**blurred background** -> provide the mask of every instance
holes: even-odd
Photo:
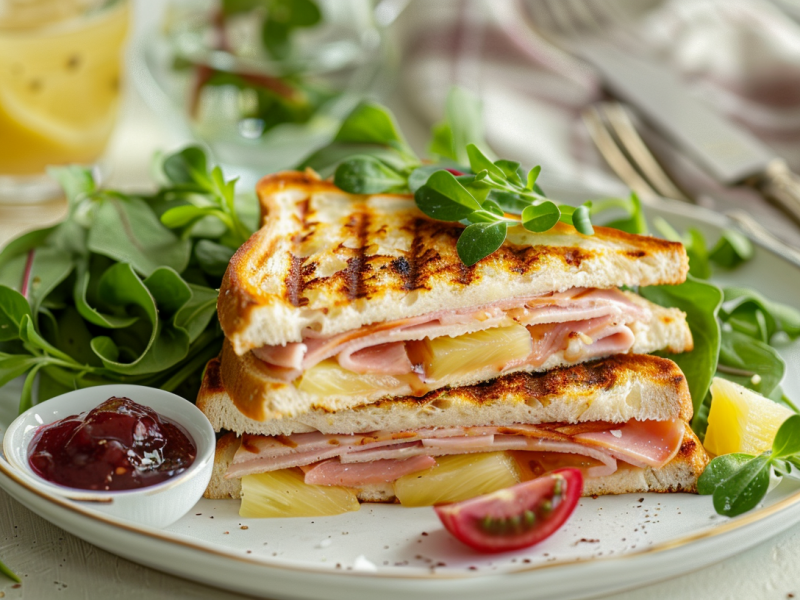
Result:
[[[602,136],[610,130],[618,147],[624,134],[609,108],[622,109],[624,119],[676,186],[649,185],[656,193],[681,197],[722,212],[742,208],[770,231],[791,242],[800,242],[788,219],[755,188],[718,180],[687,147],[653,124],[640,107],[616,103],[603,73],[586,60],[585,39],[597,40],[677,76],[688,94],[754,137],[794,170],[800,165],[800,0],[292,0],[0,0],[0,243],[26,228],[59,218],[65,209],[57,188],[46,174],[47,164],[92,163],[107,185],[128,189],[149,188],[152,155],[191,143],[202,143],[229,176],[238,175],[246,187],[268,172],[295,166],[306,154],[330,141],[343,117],[365,96],[389,105],[411,145],[424,156],[432,124],[441,118],[448,89],[457,84],[482,99],[487,142],[498,156],[541,167],[544,189],[573,188],[588,196],[624,193],[638,183],[610,160],[613,148],[603,151]],[[622,147],[634,169],[654,177],[637,151]]]

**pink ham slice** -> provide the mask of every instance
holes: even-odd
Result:
[[[538,367],[544,364],[550,356],[562,349],[565,351],[565,358],[570,361],[587,360],[602,356],[627,352],[634,345],[635,337],[631,329],[626,325],[618,322],[618,317],[611,315],[577,322],[529,325],[528,329],[533,341],[533,349],[530,356],[517,364],[528,363]]]
[[[300,370],[302,365],[303,359],[309,347],[305,343],[299,342],[293,343],[289,343],[285,346],[265,346],[258,349],[257,353],[257,357],[261,360],[271,365],[288,369]]]
[[[516,323],[553,329],[547,338],[563,342],[565,334],[588,322],[590,328],[602,323],[607,327],[624,327],[627,334],[620,329],[605,333],[597,339],[611,338],[617,342],[611,350],[626,352],[632,344],[633,334],[624,324],[649,318],[649,311],[633,302],[618,290],[607,290],[575,288],[564,292],[525,298],[508,299],[476,308],[439,311],[418,317],[366,326],[360,329],[322,338],[309,329],[303,342],[290,343],[285,346],[266,346],[253,350],[253,354],[264,362],[288,370],[279,374],[289,382],[302,372],[327,359],[336,356],[341,366],[358,373],[373,373],[400,375],[412,372],[402,341],[443,335],[443,328],[480,321],[485,328]],[[555,344],[545,344],[551,353],[563,348]],[[599,350],[593,354],[603,354]],[[630,342],[626,348],[624,342]]]
[[[338,356],[338,361],[341,367],[357,373],[369,373],[395,375],[410,373],[413,367],[406,351],[405,342],[392,342],[374,346],[370,346],[351,353],[341,352]]]
[[[342,464],[365,463],[383,460],[400,460],[420,456],[434,456],[510,450],[557,452],[584,455],[599,460],[604,466],[591,468],[590,476],[608,475],[616,470],[616,458],[637,466],[661,467],[671,460],[680,448],[685,426],[681,421],[631,421],[617,426],[610,425],[608,430],[569,436],[530,425],[515,425],[511,427],[459,427],[390,433],[381,432],[359,435],[328,435],[316,432],[299,434],[286,437],[245,436],[225,476],[231,478],[286,468],[304,466],[335,458]]]
[[[614,457],[599,449],[575,443],[511,435],[495,435],[475,439],[465,438],[426,439],[394,451],[394,446],[385,449],[369,450],[345,454],[340,457],[342,463],[364,463],[378,456],[384,459],[414,456],[435,456],[458,455],[485,452],[496,452],[512,450],[521,451],[554,452],[587,456],[602,462],[602,466],[589,467],[586,474],[590,477],[608,476],[617,470],[617,462]]]
[[[354,487],[391,482],[403,476],[428,469],[436,465],[435,458],[428,456],[419,455],[408,459],[385,459],[372,461],[367,463],[343,463],[336,459],[324,461],[305,469],[304,483],[316,485]]]
[[[575,440],[585,444],[589,444],[605,450],[617,458],[636,466],[642,467],[649,466],[657,468],[672,460],[680,448],[684,434],[684,423],[680,421],[630,421],[618,429],[580,434],[574,436]]]

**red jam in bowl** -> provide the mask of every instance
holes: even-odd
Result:
[[[29,463],[34,472],[50,482],[72,488],[102,491],[137,489],[158,484],[185,471],[195,461],[197,450],[192,438],[181,427],[152,410],[129,399],[112,397],[87,413],[71,416],[39,428],[29,446]]]

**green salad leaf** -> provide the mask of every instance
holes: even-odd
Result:
[[[790,306],[769,300],[757,291],[748,288],[728,287],[725,291],[725,303],[723,307],[723,315],[726,322],[730,323],[733,328],[751,337],[759,337],[768,344],[776,333],[783,332],[792,340],[800,338],[800,311]]]
[[[759,392],[769,398],[778,387],[784,375],[785,369],[785,362],[776,349],[759,339],[755,339],[734,330],[722,331],[718,371],[721,376]]]
[[[679,365],[687,379],[696,415],[700,413],[700,407],[707,394],[716,369],[720,351],[721,330],[717,315],[723,299],[722,291],[716,286],[698,279],[690,275],[684,283],[676,286],[656,286],[639,288],[640,294],[648,300],[665,307],[677,307],[686,313],[688,322],[694,341],[694,348],[691,352],[668,356]]]
[[[730,229],[726,229],[716,244],[709,252],[709,259],[716,264],[725,268],[732,269],[749,260],[754,256],[754,248],[749,239],[740,232]]]
[[[164,158],[161,168],[164,185],[153,195],[132,195],[97,188],[88,170],[70,166],[52,171],[65,189],[69,203],[67,219],[56,226],[26,234],[8,244],[0,254],[0,386],[25,375],[19,410],[68,390],[111,382],[135,383],[179,391],[188,398],[195,398],[204,364],[219,352],[223,336],[216,317],[216,298],[222,275],[233,252],[248,238],[257,220],[248,216],[256,211],[241,211],[235,192],[235,180],[226,180],[217,166],[210,169],[204,152],[191,146]]]

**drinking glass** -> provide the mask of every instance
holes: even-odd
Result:
[[[0,202],[21,203],[48,199],[59,193],[57,185],[46,173],[47,166],[74,163],[90,165],[95,163],[103,152],[115,123],[119,101],[122,54],[129,23],[129,5],[127,0],[0,0]]]

